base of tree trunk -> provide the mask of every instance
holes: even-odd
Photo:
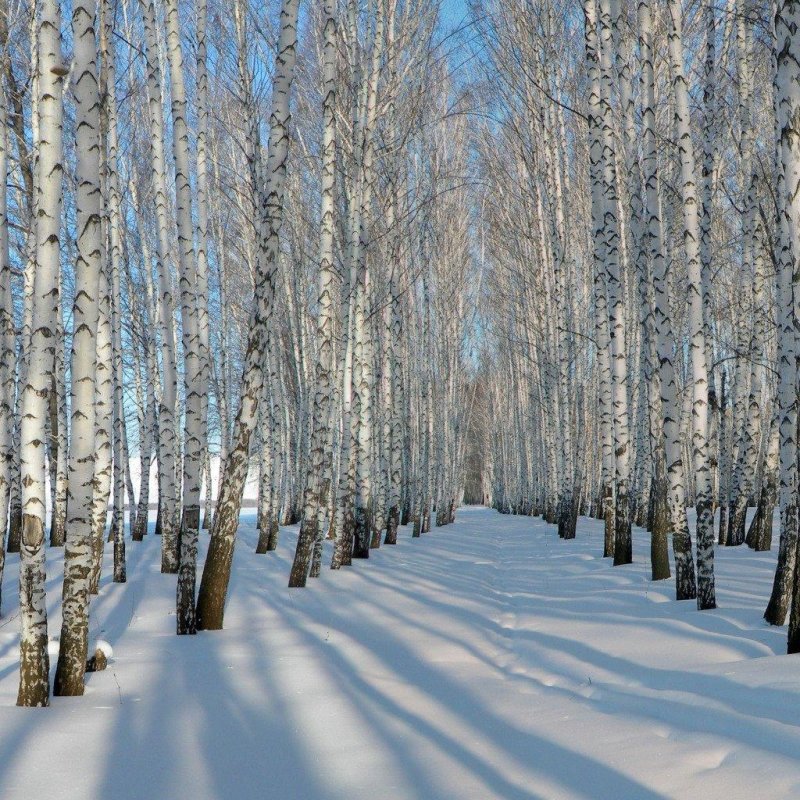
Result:
[[[108,661],[103,649],[98,648],[95,652],[86,662],[85,672],[89,673],[102,671],[106,669]]]
[[[615,518],[613,488],[609,486],[604,489],[603,499],[602,503],[604,524],[604,543],[603,558],[613,557],[615,550],[614,544],[615,534]]]
[[[632,538],[629,497],[626,490],[618,488],[616,498],[615,521],[614,557],[613,566],[626,565],[632,563]]]
[[[388,516],[386,534],[384,540],[384,544],[391,545],[395,545],[397,542],[397,538],[399,518],[399,512],[397,507],[393,506],[390,510]]]

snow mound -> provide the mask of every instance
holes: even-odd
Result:
[[[60,647],[60,641],[58,637],[54,637],[49,639],[48,644],[48,653],[50,658],[53,659],[59,657]]]
[[[113,648],[107,641],[102,639],[98,639],[95,644],[92,650],[93,654],[96,651],[100,649],[109,661],[113,656]]]

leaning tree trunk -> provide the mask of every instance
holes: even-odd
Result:
[[[263,381],[262,364],[273,307],[279,252],[279,232],[282,219],[289,141],[289,100],[296,56],[297,24],[299,0],[282,0],[280,32],[273,83],[273,94],[266,180],[259,210],[260,218],[255,301],[246,355],[240,403],[233,431],[232,444],[220,489],[210,543],[197,602],[197,625],[199,629],[221,629],[228,586],[241,501],[248,469],[250,440],[257,421],[258,406]]]
[[[755,514],[748,530],[746,541],[747,545],[757,551],[767,551],[771,549],[773,529],[773,517],[777,496],[777,476],[779,460],[779,429],[778,425],[779,409],[775,407],[770,427],[765,464],[764,465],[759,498]]]

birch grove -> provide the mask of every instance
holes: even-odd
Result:
[[[653,581],[674,581],[674,596],[707,611],[718,604],[714,554],[722,546],[776,552],[773,591],[763,602],[766,622],[788,626],[788,652],[800,652],[797,408],[797,282],[800,271],[800,4],[791,0],[668,0],[471,0],[457,25],[441,0],[327,0],[323,2],[230,0],[0,0],[0,571],[19,560],[19,706],[46,706],[50,696],[49,638],[58,638],[54,694],[83,695],[93,611],[131,572],[155,535],[162,579],[174,592],[176,634],[222,629],[235,559],[252,558],[263,569],[281,569],[276,551],[289,547],[288,591],[312,591],[316,581],[342,582],[340,569],[368,570],[375,549],[435,534],[466,502],[544,520],[567,547],[595,518],[599,556],[618,570],[647,557]],[[48,600],[60,598],[60,631],[48,630]],[[650,532],[646,554],[633,547],[640,528]],[[259,528],[254,548],[240,534],[251,523]]]
[[[480,236],[488,241],[491,292],[486,293],[483,379],[491,396],[490,451],[481,458],[492,504],[501,512],[540,514],[552,522],[563,486],[579,486],[579,512],[605,520],[604,554],[618,566],[629,560],[628,518],[651,532],[652,579],[670,578],[667,542],[672,541],[676,599],[696,599],[698,609],[715,608],[714,513],[719,514],[719,545],[768,549],[777,483],[782,529],[774,591],[764,614],[769,623],[783,625],[790,605],[797,543],[794,502],[796,493],[794,323],[794,258],[786,199],[794,196],[782,183],[790,167],[791,93],[782,79],[797,32],[781,21],[794,4],[777,3],[774,29],[770,3],[688,4],[586,0],[577,11],[557,2],[499,3],[477,3],[475,18],[487,56],[482,68],[489,122],[477,124],[482,182]],[[571,283],[559,289],[559,228],[582,232],[571,237]],[[567,326],[572,353],[566,386],[557,370],[563,345],[555,331]],[[583,448],[572,463],[558,453],[570,429],[580,432]],[[556,187],[570,184],[572,194],[565,212]],[[563,406],[578,399],[573,418]]]

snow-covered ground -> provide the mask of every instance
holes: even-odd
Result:
[[[85,698],[55,699],[48,710],[15,709],[17,678],[16,557],[10,557],[3,588],[5,616],[0,621],[0,797],[4,800],[270,798],[277,800],[387,800],[585,798],[596,800],[800,798],[800,660],[784,655],[785,629],[771,629],[761,620],[776,557],[742,548],[718,551],[718,610],[699,613],[690,602],[675,603],[672,582],[653,584],[648,578],[646,533],[636,531],[634,565],[616,568],[599,558],[603,538],[599,523],[581,519],[577,541],[563,542],[543,522],[470,508],[459,510],[457,523],[413,541],[403,529],[399,546],[373,551],[370,561],[323,577],[304,591],[285,588],[296,529],[285,529],[278,552],[256,557],[253,515],[246,516],[236,554],[225,631],[178,638],[174,634],[174,577],[159,575],[158,538],[129,544],[129,583],[119,587],[106,578],[92,609],[93,634],[112,643],[115,654],[107,671],[90,675]],[[60,562],[54,557],[47,571],[52,633],[57,635]]]

